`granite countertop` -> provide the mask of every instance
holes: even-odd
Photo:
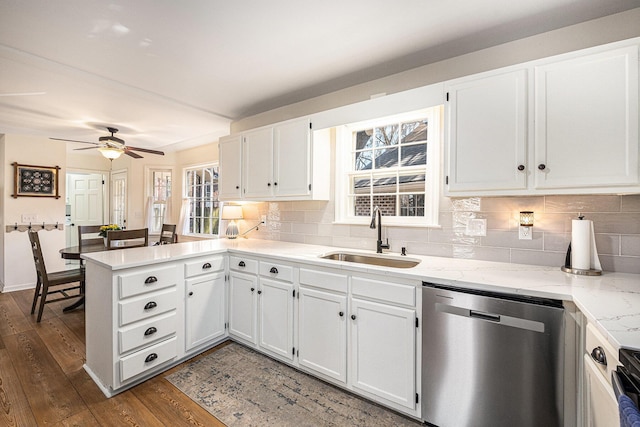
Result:
[[[552,267],[412,255],[407,256],[422,261],[414,268],[392,268],[321,259],[317,256],[328,252],[339,251],[362,253],[373,253],[373,251],[363,251],[324,246],[251,239],[213,239],[186,243],[85,254],[83,258],[115,271],[123,269],[182,259],[200,255],[229,252],[249,255],[253,254],[291,262],[301,262],[321,267],[327,267],[414,280],[418,286],[423,281],[474,289],[510,293],[573,301],[582,312],[603,334],[616,349],[625,348],[640,349],[640,275],[636,274],[604,272],[601,276],[578,276],[562,272],[559,267]],[[405,259],[398,254],[387,254]]]

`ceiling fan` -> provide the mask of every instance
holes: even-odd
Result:
[[[112,127],[107,127],[107,129],[111,134],[111,135],[99,137],[99,143],[58,138],[49,138],[55,140],[91,144],[95,147],[78,148],[74,150],[85,150],[97,148],[103,156],[111,160],[118,158],[122,153],[134,158],[144,158],[135,152],[136,151],[159,155],[164,155],[164,152],[156,150],[134,147],[125,145],[125,141],[115,136],[119,129]]]

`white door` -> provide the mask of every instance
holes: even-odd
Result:
[[[260,129],[246,133],[244,137],[243,153],[244,159],[244,189],[243,196],[246,198],[262,198],[272,196],[273,181],[273,148],[272,127],[263,129]]]
[[[351,355],[352,359],[351,368],[352,375],[350,381],[354,387],[410,409],[415,409],[416,379],[416,317],[415,310],[367,301],[353,298],[351,306]]]
[[[225,296],[225,282],[224,271],[217,274],[194,279],[187,280],[186,285],[186,350],[189,350],[207,342],[223,336],[225,333],[225,307],[226,303]]]
[[[450,193],[493,190],[506,190],[525,189],[527,185],[527,124],[528,120],[527,105],[527,70],[517,70],[509,72],[466,80],[451,84],[447,89],[449,99],[447,103],[448,183],[447,189]]]
[[[604,379],[602,374],[598,369],[589,354],[585,354],[584,356],[585,407],[586,427],[619,427],[618,405],[611,385]]]
[[[229,334],[254,345],[257,344],[256,330],[257,312],[257,280],[256,276],[235,272],[231,272],[229,278]]]
[[[274,196],[307,196],[310,192],[310,123],[309,119],[305,118],[279,125],[274,128]]]
[[[119,225],[122,228],[126,228],[127,224],[127,170],[114,172],[111,175],[111,193],[110,216],[110,223]]]
[[[346,383],[347,348],[346,350],[347,336],[346,322],[347,314],[347,296],[306,288],[301,286],[299,290],[299,306],[298,356],[300,365],[328,378]]]
[[[535,184],[537,189],[550,188],[569,188],[635,185],[639,182],[638,165],[638,48],[635,46],[543,65],[535,68]]]
[[[104,176],[100,173],[87,174],[81,173],[67,173],[67,197],[70,217],[68,219],[66,239],[66,245],[71,247],[78,244],[77,226],[84,225],[100,225],[104,224],[104,210],[103,206],[104,194]]]
[[[260,331],[259,344],[262,349],[292,362],[293,358],[293,284],[261,278],[258,300],[259,300],[259,327]]]

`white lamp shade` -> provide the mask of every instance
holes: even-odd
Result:
[[[243,215],[242,206],[236,205],[224,205],[222,212],[222,220],[228,220],[243,219]]]
[[[98,149],[103,156],[108,159],[113,160],[119,158],[120,156],[124,151],[123,149],[112,147],[99,147]]]

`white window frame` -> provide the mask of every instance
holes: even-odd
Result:
[[[220,171],[219,162],[212,162],[210,163],[187,166],[183,168],[182,175],[183,184],[182,187],[183,199],[188,199],[191,203],[191,199],[188,195],[188,187],[187,172],[190,171],[208,168],[216,168],[219,176]],[[216,238],[220,236],[221,230],[221,219],[222,203],[218,198],[218,217],[217,215],[218,223],[218,229],[216,234],[210,233],[192,233],[188,232],[184,235],[210,238]],[[185,219],[185,228],[189,227],[191,209],[190,205],[189,210],[189,214]],[[219,177],[218,179],[218,195],[219,193]]]
[[[167,200],[155,200],[155,184],[153,177],[154,172],[168,172],[171,176],[171,191],[168,197],[171,198],[175,189],[175,175],[174,168],[170,166],[145,166],[145,172],[146,182],[145,186],[146,192],[145,206],[149,197],[153,197],[153,205],[165,205],[162,220],[160,223],[160,228],[156,229],[149,228],[149,234],[160,235],[162,223],[165,223],[164,217],[166,213],[167,204]]]
[[[425,168],[425,217],[405,216],[385,216],[383,222],[385,226],[434,227],[439,227],[438,220],[440,193],[441,152],[443,143],[442,126],[442,105],[415,111],[336,127],[335,218],[335,223],[344,224],[370,224],[371,218],[367,216],[355,216],[348,195],[350,191],[350,176],[354,172],[352,155],[354,142],[353,133],[365,129],[392,123],[398,123],[427,118],[428,122],[427,164]]]

